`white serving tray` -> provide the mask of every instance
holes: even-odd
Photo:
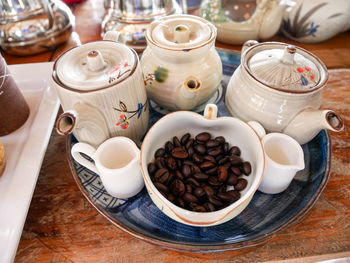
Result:
[[[0,178],[0,262],[13,262],[34,190],[51,133],[59,106],[59,101],[50,81],[53,64],[51,61],[46,63],[37,63],[13,65],[9,66],[9,69],[22,92],[30,108],[30,114],[28,119],[22,127],[8,135],[0,138],[4,145],[7,163],[4,173]]]

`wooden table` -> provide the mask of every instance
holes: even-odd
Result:
[[[263,245],[250,250],[206,254],[184,253],[163,249],[135,238],[114,227],[95,210],[81,194],[72,177],[66,157],[65,138],[59,135],[53,130],[38,180],[16,255],[15,262],[211,262],[255,262],[287,260],[285,261],[312,262],[331,258],[350,257],[350,71],[344,70],[350,68],[350,32],[345,32],[325,42],[317,44],[307,44],[297,43],[278,35],[270,40],[293,43],[310,51],[323,60],[329,69],[342,69],[335,71],[331,70],[329,84],[324,91],[323,108],[331,108],[342,114],[346,127],[342,133],[331,133],[332,151],[332,159],[331,178],[319,200],[303,220]],[[64,51],[75,45],[101,39],[100,35],[101,31],[100,26],[104,11],[102,0],[88,0],[71,7],[76,17],[76,29],[67,43],[59,47],[54,51],[27,57],[4,56],[8,64],[53,61]],[[218,47],[234,50],[240,50],[241,46],[231,46],[217,43]]]

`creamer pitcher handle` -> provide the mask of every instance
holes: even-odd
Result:
[[[98,172],[95,165],[93,163],[82,156],[81,153],[83,153],[88,156],[92,159],[94,160],[94,155],[96,151],[96,149],[90,145],[86,143],[79,143],[81,142],[77,143],[72,147],[71,152],[72,156],[74,159],[76,161],[83,166],[84,166],[95,173],[99,174],[98,173]]]
[[[204,111],[204,114],[203,114],[206,119],[216,119],[217,117],[218,109],[216,105],[214,104],[207,104]]]

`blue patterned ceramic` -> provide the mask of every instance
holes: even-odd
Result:
[[[106,218],[116,226],[137,238],[166,248],[184,251],[207,252],[215,252],[229,250],[234,250],[246,247],[252,247],[267,241],[298,221],[308,212],[317,201],[329,179],[330,157],[330,140],[327,132],[321,131],[312,141],[302,146],[305,158],[305,169],[298,173],[287,190],[279,194],[273,195],[264,194],[257,191],[247,208],[239,215],[233,219],[223,224],[210,227],[195,227],[182,224],[171,219],[161,212],[152,202],[145,189],[135,196],[127,200],[114,198],[105,191],[98,175],[81,166],[73,160],[69,153],[68,158],[73,176],[80,190],[90,203]],[[240,55],[236,53],[218,50],[224,67],[222,85],[225,92],[229,78],[240,62]],[[218,103],[219,115],[223,116],[227,115],[223,95]],[[163,115],[150,108],[150,126]],[[70,136],[67,141],[67,150],[71,148],[76,141],[74,137]]]

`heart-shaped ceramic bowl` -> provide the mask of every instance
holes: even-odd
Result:
[[[223,223],[233,218],[243,211],[245,207],[249,204],[261,181],[263,174],[265,161],[263,147],[259,138],[255,131],[246,123],[238,119],[231,117],[216,117],[217,111],[216,105],[208,104],[205,110],[204,116],[190,111],[179,111],[168,114],[155,123],[151,128],[146,135],[141,148],[141,168],[147,190],[152,200],[161,211],[171,218],[177,221],[188,225],[199,226],[210,226]],[[154,155],[157,149],[164,147],[165,143],[170,140],[175,136],[179,138],[186,133],[190,133],[192,137],[204,131],[209,132],[214,137],[222,135],[231,146],[237,145],[241,150],[241,158],[245,161],[250,161],[253,170],[249,176],[243,176],[248,182],[247,187],[241,192],[241,196],[239,200],[220,210],[212,212],[195,212],[184,209],[172,203],[161,194],[154,185],[151,179],[147,168],[149,163],[154,161]]]

